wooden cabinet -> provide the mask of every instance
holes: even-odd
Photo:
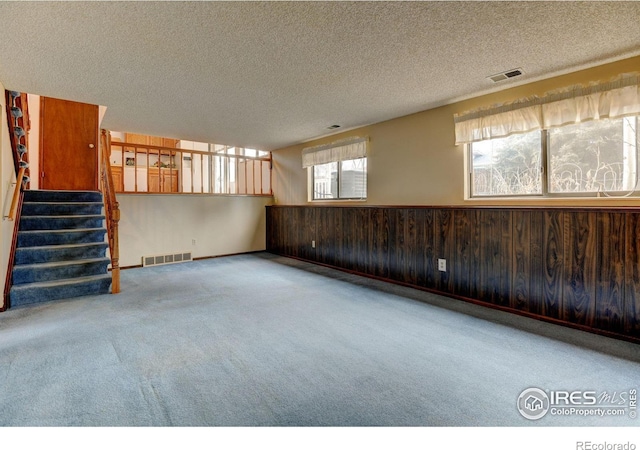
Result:
[[[124,181],[123,176],[122,167],[115,166],[111,166],[111,171],[115,189],[116,192],[123,192],[124,190]]]
[[[149,192],[178,192],[178,173],[175,169],[163,168],[149,168]]]
[[[144,145],[148,145],[171,148],[176,148],[178,144],[179,140],[168,138],[159,137],[136,134],[130,133],[125,133],[125,142]]]
[[[136,147],[117,146],[114,154],[113,149],[110,159],[116,192],[122,192],[133,193],[137,192],[164,193],[179,193],[180,166],[175,164],[175,159],[180,160],[181,156],[176,156],[181,150],[177,148],[179,141],[174,139],[129,133],[124,133],[124,143],[136,144]]]

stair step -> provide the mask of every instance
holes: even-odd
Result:
[[[102,213],[103,206],[103,202],[23,202],[22,212],[22,216],[56,215],[60,216],[65,215],[98,215]]]
[[[103,226],[105,217],[102,215],[83,215],[53,216],[50,215],[46,216],[21,216],[19,231],[40,230],[54,230],[65,229],[88,228],[98,228]]]
[[[97,275],[106,273],[107,267],[110,262],[110,258],[102,257],[104,258],[84,259],[43,263],[15,265],[13,271],[12,285],[18,285],[30,283],[66,279]]]
[[[12,286],[10,292],[10,306],[14,307],[29,304],[38,303],[61,299],[77,297],[87,295],[107,294],[110,290],[111,282],[111,274],[101,274],[103,275],[89,276],[64,280],[40,282]]]
[[[61,191],[27,190],[24,194],[12,275],[12,285],[9,295],[9,303],[11,307],[87,295],[106,294],[110,292],[111,276],[107,270],[110,260],[106,257],[108,244],[105,240],[106,233],[103,200],[101,192],[87,191]]]
[[[95,243],[74,244],[62,245],[40,246],[17,248],[15,254],[15,265],[21,264],[41,263],[79,259],[99,258],[105,256],[108,243],[104,242],[99,242]]]
[[[87,228],[83,229],[44,230],[26,231],[18,231],[17,248],[38,246],[59,245],[87,243],[94,242],[103,242],[107,231],[105,228]]]
[[[41,190],[26,190],[24,193],[24,201],[27,202],[102,202],[102,193],[95,191],[63,191]]]

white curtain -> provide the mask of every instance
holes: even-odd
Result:
[[[543,128],[556,127],[593,120],[612,118],[610,119],[640,114],[640,84],[605,90],[595,90],[598,91],[542,104]],[[581,92],[579,89],[576,93]]]
[[[483,115],[478,115],[477,117],[469,118],[455,123],[456,144],[473,142],[500,137],[508,136],[512,134],[532,131],[541,128],[541,117],[539,104],[500,112],[493,110],[493,114]]]
[[[494,138],[504,137],[514,134],[607,118],[615,118],[640,114],[640,74],[624,74],[614,81],[584,87],[580,86],[552,92],[538,98],[526,99],[496,107],[482,109],[454,116],[456,145]]]
[[[357,137],[324,145],[302,149],[302,167],[304,168],[327,163],[355,159],[367,156],[367,144],[368,138],[363,138]]]

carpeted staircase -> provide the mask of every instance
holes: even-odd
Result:
[[[108,244],[105,239],[106,231],[104,224],[102,193],[79,191],[51,191],[25,190],[16,249],[10,300],[10,307],[93,294],[109,293],[112,278],[106,269],[110,261],[106,254]]]

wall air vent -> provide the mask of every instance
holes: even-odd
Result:
[[[518,69],[513,69],[487,77],[490,80],[495,83],[516,77],[523,75],[524,71],[520,68],[516,68]]]
[[[175,253],[162,255],[144,256],[142,258],[142,263],[143,267],[160,265],[177,263],[181,262],[192,261],[192,256],[191,252],[186,252],[184,253]]]

